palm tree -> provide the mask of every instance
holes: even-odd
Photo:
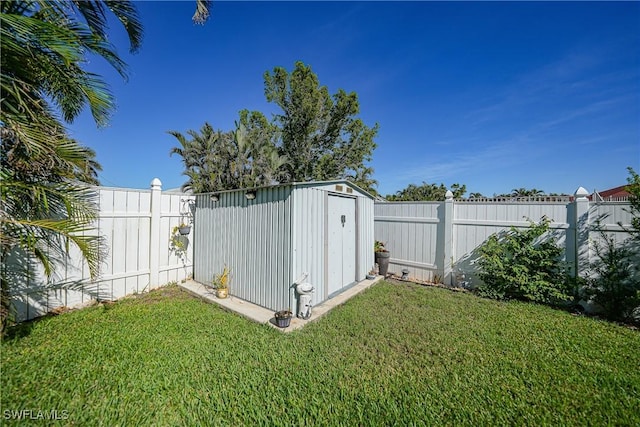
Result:
[[[217,190],[227,178],[223,175],[230,173],[224,169],[220,158],[221,146],[226,145],[224,141],[228,138],[220,131],[216,131],[209,123],[205,123],[199,131],[190,130],[186,132],[190,138],[176,131],[167,132],[178,140],[180,147],[171,148],[170,155],[176,154],[182,157],[185,169],[184,174],[190,179],[182,186],[182,190],[190,190],[196,193],[212,192]]]
[[[97,215],[94,191],[87,185],[97,183],[97,172],[100,168],[93,151],[80,145],[69,137],[62,121],[71,122],[88,106],[98,126],[106,124],[113,106],[113,98],[105,82],[98,76],[83,68],[87,53],[101,56],[126,79],[126,67],[107,38],[107,22],[109,13],[117,18],[127,31],[132,53],[139,49],[142,38],[142,27],[133,3],[129,1],[96,1],[15,0],[0,2],[0,60],[2,97],[0,101],[0,223],[1,229],[0,248],[3,261],[0,275],[2,332],[8,320],[11,291],[20,287],[39,265],[49,279],[55,271],[56,261],[66,257],[70,244],[79,249],[89,267],[92,277],[96,277],[102,248],[100,238],[86,234]]]
[[[519,188],[517,189],[513,189],[511,195],[511,197],[534,197],[544,195],[544,191],[533,188],[534,189]]]
[[[237,169],[243,172],[238,177],[238,186],[233,188],[254,187],[276,184],[283,181],[286,177],[283,169],[290,164],[287,155],[280,155],[277,148],[268,135],[258,129],[247,130],[244,124],[241,122],[236,124],[236,130],[234,133],[234,142],[237,149],[236,162],[239,163]]]
[[[215,131],[209,123],[205,123],[200,131],[188,130],[186,136],[176,131],[168,131],[180,142],[180,147],[174,147],[169,153],[181,155],[185,169],[183,173],[190,179],[181,187],[185,190],[189,189],[196,193],[202,193],[275,184],[282,179],[283,166],[289,162],[286,156],[279,155],[276,148],[268,138],[260,138],[258,134],[253,134],[253,139],[243,124],[238,124],[236,130],[232,132]]]
[[[356,171],[352,174],[347,176],[347,179],[369,193],[374,196],[378,196],[378,192],[375,188],[378,184],[377,180],[373,179],[372,175],[374,171],[373,168],[363,166]]]
[[[199,24],[203,24],[209,19],[210,13],[211,0],[196,0],[196,11],[192,19],[193,19],[194,23]]]

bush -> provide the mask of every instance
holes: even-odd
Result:
[[[601,241],[593,243],[597,259],[591,264],[591,271],[582,292],[584,299],[590,299],[602,308],[602,315],[611,320],[640,323],[640,314],[634,310],[640,306],[640,277],[638,270],[638,252],[631,238],[617,246],[614,239],[601,230],[600,233]]]
[[[611,320],[621,321],[640,324],[640,176],[630,166],[628,170],[630,175],[627,179],[628,183],[626,189],[630,194],[630,203],[631,225],[630,229],[619,223],[630,235],[626,240],[617,245],[612,237],[603,230],[600,224],[600,220],[596,222],[595,229],[600,233],[600,240],[593,243],[596,257],[591,266],[591,270],[581,291],[581,296],[594,302],[601,307],[603,316]]]
[[[478,263],[480,269],[479,276],[483,283],[476,290],[482,296],[495,299],[518,299],[556,305],[565,302],[571,298],[573,289],[572,281],[568,274],[565,263],[561,260],[562,250],[550,239],[542,237],[548,232],[550,220],[544,216],[539,223],[532,222],[528,229],[520,230],[513,227],[507,233],[491,235],[479,249],[480,257]]]

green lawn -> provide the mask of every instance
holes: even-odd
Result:
[[[300,331],[288,334],[251,322],[196,299],[174,286],[106,306],[99,306],[43,320],[16,331],[2,343],[1,401],[3,423],[12,411],[31,410],[30,417],[37,418],[38,411],[56,410],[62,424],[87,425],[179,425],[183,424],[262,425],[412,425],[640,425],[640,332],[627,328],[530,304],[497,302],[436,288],[382,282]]]

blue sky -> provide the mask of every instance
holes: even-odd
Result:
[[[291,70],[298,59],[309,65],[333,94],[340,88],[358,93],[363,122],[380,127],[372,165],[380,194],[392,194],[411,183],[466,184],[468,191],[492,195],[523,187],[559,193],[572,193],[579,187],[602,190],[626,183],[628,165],[640,173],[640,2],[247,2],[213,1],[212,17],[204,27],[191,24],[195,1],[143,2],[137,3],[145,28],[144,46],[137,55],[128,54],[125,34],[115,25],[110,36],[129,66],[130,77],[126,83],[99,59],[93,57],[87,67],[105,77],[118,103],[109,126],[98,130],[87,111],[68,127],[75,138],[96,150],[104,171],[99,177],[104,185],[147,189],[154,176],[160,178],[165,189],[179,187],[185,180],[180,158],[168,153],[178,142],[165,131],[199,129],[205,121],[222,130],[232,129],[241,109],[260,110],[269,116],[277,110],[264,99],[263,73],[279,65]]]

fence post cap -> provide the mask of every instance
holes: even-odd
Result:
[[[579,187],[575,192],[574,194],[577,198],[582,199],[586,199],[589,194],[589,192],[583,187]]]
[[[450,190],[447,190],[446,194],[445,192],[445,196],[446,200],[450,200],[453,199],[453,194]]]
[[[160,189],[162,185],[162,184],[160,180],[161,179],[155,178],[151,181],[151,189]]]

